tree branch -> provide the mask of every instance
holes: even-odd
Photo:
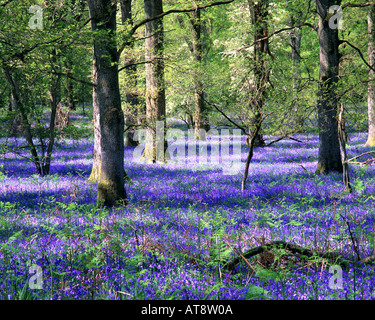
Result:
[[[362,60],[369,68],[375,72],[375,70],[365,59],[360,49],[356,47],[352,44],[346,40],[340,40],[340,44],[345,43],[347,44],[351,47],[357,51],[360,56]]]
[[[300,140],[289,136],[289,134],[285,134],[287,135],[284,135],[274,140],[269,143],[268,143],[264,146],[269,146],[286,138],[293,140],[300,143],[302,143],[304,142]],[[291,134],[293,134],[292,132]]]
[[[312,25],[309,23],[304,23],[302,24],[301,24],[289,27],[286,27],[273,32],[269,35],[265,37],[255,40],[254,42],[249,45],[248,45],[235,49],[235,51],[241,51],[245,49],[247,49],[253,46],[257,43],[268,39],[282,32],[290,30],[297,28],[299,28],[303,26],[307,26],[311,27],[314,31],[317,31],[317,27]]]
[[[218,5],[228,4],[234,1],[235,0],[229,0],[225,1],[221,1],[208,4],[191,8],[185,9],[172,9],[150,18],[145,19],[135,24],[134,25],[130,31],[130,35],[134,34],[138,28],[147,23],[161,18],[172,13],[183,13],[190,12],[207,8]]]
[[[77,78],[73,76],[69,73],[65,73],[53,71],[52,74],[62,76],[66,76],[66,77],[71,79],[77,82],[81,83],[95,87],[97,85],[92,82],[87,81]]]
[[[137,30],[140,27],[149,22],[162,18],[167,15],[174,13],[185,13],[194,11],[207,8],[218,5],[228,4],[234,1],[235,0],[229,0],[225,1],[221,1],[208,4],[200,6],[196,6],[192,8],[184,9],[171,9],[153,17],[142,20],[137,23],[133,25],[129,32],[128,37],[131,38]],[[127,40],[121,44],[121,46],[117,53],[117,55],[119,58],[121,54],[125,47],[133,41],[131,40]]]
[[[162,60],[165,58],[155,58],[154,60],[144,61],[139,62],[129,63],[119,69],[118,72],[120,72],[127,68],[134,66],[140,65],[148,63],[153,63],[155,59],[156,60]]]
[[[375,2],[370,2],[363,4],[351,3],[347,3],[341,6],[342,10],[343,9],[347,7],[360,7],[375,6]]]
[[[203,98],[204,101],[208,104],[212,106],[219,112],[231,123],[241,130],[245,135],[249,135],[244,127],[241,126],[236,123],[232,120],[220,109],[214,104],[210,102]]]

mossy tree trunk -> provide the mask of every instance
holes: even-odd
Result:
[[[375,74],[374,70],[370,69],[369,72],[368,95],[368,137],[367,141],[365,145],[368,146],[375,146],[375,107],[374,103],[375,99]],[[374,26],[375,14],[375,6],[370,6],[368,14],[368,60],[370,65],[375,69],[375,30]]]
[[[94,36],[93,79],[95,85],[93,91],[94,128],[95,132],[95,149],[93,170],[90,178],[98,178],[98,189],[97,200],[99,206],[111,206],[121,203],[126,203],[126,193],[124,185],[124,117],[122,112],[118,77],[117,50],[115,34],[116,28],[116,3],[110,0],[88,0],[91,22],[91,26]]]
[[[328,173],[332,171],[343,172],[343,168],[341,159],[339,138],[338,133],[338,102],[336,93],[337,89],[337,84],[339,77],[339,45],[338,30],[329,27],[328,10],[331,5],[340,5],[341,1],[325,0],[316,0],[317,7],[319,18],[318,32],[319,36],[320,54],[320,74],[318,100],[318,118],[319,140],[319,153],[318,158],[317,173]]]

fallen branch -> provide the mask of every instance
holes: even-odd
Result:
[[[366,152],[356,156],[352,158],[347,160],[347,162],[351,162],[351,161],[361,157],[369,154],[374,154],[375,156],[375,151],[369,151],[371,152]]]
[[[357,256],[357,260],[359,261],[361,260],[360,258],[358,246],[358,240],[357,242],[351,230],[350,225],[347,219],[347,218],[340,214],[341,218],[344,220],[347,225],[348,229],[351,239],[353,247],[354,250]]]
[[[321,253],[293,244],[283,241],[272,241],[264,245],[253,248],[248,250],[243,254],[226,263],[223,267],[230,271],[234,270],[237,264],[245,258],[250,258],[264,252],[264,251],[272,248],[278,246],[288,250],[295,254],[300,254],[309,257],[316,256],[323,259],[328,259],[335,260],[335,263],[341,265],[347,265],[353,261],[342,258],[340,254],[332,252]]]
[[[272,141],[271,142],[266,144],[265,146],[267,147],[286,138],[293,140],[300,143],[304,143],[304,142],[300,140],[289,136],[289,134],[285,134],[287,135],[284,135]]]
[[[307,172],[309,171],[301,164],[291,159],[287,159],[298,165],[304,170]]]

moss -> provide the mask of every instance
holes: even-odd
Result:
[[[102,207],[105,206],[110,207],[118,205],[126,205],[127,203],[125,187],[119,188],[112,182],[107,180],[101,180],[98,185],[97,204],[98,207]]]
[[[96,162],[95,161],[90,175],[88,179],[89,182],[94,183],[98,183],[101,173],[101,162],[99,161]]]
[[[315,172],[315,173],[319,174],[323,174],[326,173],[326,168],[324,163],[322,162],[318,162],[317,168]]]
[[[375,145],[375,136],[369,136],[365,144],[366,147],[374,147]]]
[[[329,165],[327,167],[327,163],[323,162],[318,162],[317,168],[315,172],[317,174],[327,174],[330,172],[337,172],[341,173],[343,172],[343,168],[342,166],[340,167]]]
[[[169,153],[170,152],[166,152],[168,149],[168,145],[166,140],[164,143],[164,161],[161,161],[157,160],[156,149],[156,144],[154,143],[151,151],[151,146],[150,146],[146,144],[146,146],[142,154],[142,158],[145,158],[146,162],[149,163],[156,163],[156,162],[160,163],[164,163],[172,158],[171,157]],[[152,153],[152,157],[151,155]]]

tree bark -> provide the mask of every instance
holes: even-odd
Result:
[[[318,100],[318,118],[319,140],[319,151],[317,173],[328,173],[332,171],[343,172],[343,168],[341,159],[340,148],[338,133],[338,112],[336,91],[339,78],[339,41],[337,29],[331,29],[329,25],[328,12],[329,7],[333,5],[340,5],[341,1],[333,0],[316,0],[317,7],[319,18],[319,24],[318,28],[320,51],[320,74]]]
[[[164,136],[156,136],[156,121],[166,121],[165,95],[163,49],[163,23],[162,19],[157,19],[146,23],[145,42],[145,59],[152,62],[146,63],[145,67],[146,71],[146,118],[148,134],[151,139],[146,139],[144,155],[148,162],[165,162],[164,151],[166,150],[164,141],[164,148],[156,147],[163,144]],[[145,19],[147,19],[163,13],[162,0],[144,0]]]
[[[192,49],[193,58],[195,63],[194,82],[194,88],[195,110],[194,118],[195,128],[195,140],[205,140],[205,133],[209,131],[210,127],[209,124],[208,115],[204,101],[204,92],[203,83],[201,77],[201,72],[203,52],[202,26],[201,15],[201,11],[202,10],[198,9],[192,12],[190,19],[192,34],[193,34]]]
[[[302,28],[293,28],[290,33],[289,42],[291,49],[292,73],[293,73],[292,77],[293,81],[292,87],[293,89],[292,106],[295,112],[295,125],[301,130],[303,130],[304,123],[304,119],[300,114],[301,105],[299,104],[298,91],[300,84],[301,69],[300,68],[300,51],[302,35]],[[296,22],[299,23],[298,19],[292,13],[290,16],[290,25],[291,27],[295,26]]]
[[[127,127],[126,134],[126,147],[137,146],[138,142],[133,139],[135,130],[135,126],[137,125],[137,117],[134,110],[139,103],[138,95],[134,91],[137,85],[137,66],[134,64],[135,60],[132,56],[128,59],[126,58],[129,67],[125,69],[126,75],[125,109],[125,126]],[[122,24],[127,24],[131,26],[133,25],[132,13],[131,6],[131,0],[121,0],[120,3],[122,20]],[[134,43],[133,38],[129,38],[129,48],[134,49]],[[127,107],[130,107],[131,111],[126,110]]]
[[[352,192],[352,187],[350,182],[349,171],[349,167],[347,155],[346,150],[346,138],[344,122],[343,117],[344,108],[342,102],[341,105],[338,118],[338,132],[340,147],[342,163],[343,163],[343,181],[345,188],[348,192]]]
[[[95,132],[94,163],[92,173],[90,178],[98,178],[98,188],[97,201],[99,206],[112,206],[121,203],[126,205],[126,193],[124,185],[124,118],[121,106],[121,102],[118,77],[117,50],[115,34],[116,28],[116,3],[110,0],[88,0],[92,31],[94,32],[93,78],[95,85],[93,91],[94,127]]]
[[[371,146],[369,147],[375,146],[375,107],[374,103],[375,99],[375,76],[374,70],[370,69],[369,72],[368,95],[368,138],[366,142],[365,146]],[[375,15],[375,7],[370,5],[368,13],[368,59],[369,63],[373,68],[375,65],[375,29],[374,25]]]
[[[71,79],[69,78],[67,78],[67,102],[69,109],[70,110],[75,111],[76,109],[75,101],[74,100],[73,87],[73,83]]]
[[[265,96],[265,92],[269,76],[269,72],[265,58],[267,54],[270,54],[268,40],[266,39],[259,41],[258,40],[268,36],[268,28],[267,21],[269,1],[267,0],[261,0],[256,3],[252,0],[248,0],[251,17],[251,21],[254,26],[254,41],[256,41],[254,48],[254,82],[252,90],[253,95],[250,98],[250,105],[254,115],[249,128],[249,134],[252,135],[251,128],[255,128],[256,124],[262,121],[262,113],[264,109]],[[256,135],[254,142],[256,147],[260,147],[265,145],[261,129]],[[246,141],[248,146],[250,145],[250,136]]]
[[[25,136],[26,141],[28,144],[31,155],[32,160],[35,166],[36,170],[38,174],[42,175],[43,173],[36,147],[33,141],[33,137],[30,124],[22,101],[21,96],[20,89],[17,80],[11,72],[10,68],[3,62],[3,70],[10,88],[12,97],[13,99],[13,103],[14,111],[19,112],[21,124],[22,126],[22,130]]]
[[[53,148],[55,140],[55,123],[57,107],[61,96],[60,93],[60,75],[53,75],[52,77],[50,95],[50,104],[51,110],[49,130],[49,140],[45,157],[46,158],[42,157],[42,169],[43,175],[48,175],[50,171],[50,167],[52,155]],[[53,62],[57,61],[56,60],[56,50],[53,50],[52,57],[53,55]]]

